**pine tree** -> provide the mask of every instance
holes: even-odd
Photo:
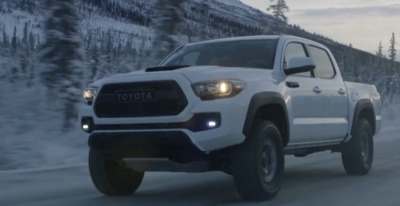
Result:
[[[17,41],[16,30],[16,26],[14,26],[14,30],[11,42],[11,52],[12,56],[15,56],[16,55],[17,45]]]
[[[390,42],[389,51],[389,58],[392,64],[392,66],[394,66],[394,62],[396,59],[396,54],[397,50],[395,48],[396,41],[395,37],[395,33],[392,33],[392,36],[389,42]]]
[[[5,27],[3,27],[2,35],[3,33],[2,37],[3,35],[3,40],[2,41],[3,45],[8,47],[9,45],[9,39],[7,34],[5,30]]]
[[[115,69],[115,65],[113,64],[114,56],[114,45],[113,43],[115,39],[114,38],[112,34],[112,30],[108,30],[108,31],[105,38],[107,38],[101,42],[105,42],[105,44],[102,44],[102,56],[101,61],[103,64],[99,67],[99,71],[97,72],[97,76],[95,76],[95,79],[100,79],[106,76],[108,76],[116,73]]]
[[[277,2],[276,4],[272,5],[268,8],[267,9],[268,11],[272,9],[273,15],[276,19],[281,21],[285,23],[287,23],[288,20],[286,16],[285,17],[285,12],[289,11],[289,8],[286,3],[285,0],[275,0],[278,1]],[[276,1],[274,0],[272,0],[270,1],[272,2]]]
[[[26,76],[27,78],[28,69],[30,62],[30,48],[28,38],[28,23],[25,23],[23,30],[23,36],[18,53],[19,58],[20,60],[20,64],[21,70],[25,78]]]
[[[274,25],[273,28],[274,31],[278,33],[284,33],[285,31],[285,30],[282,24],[287,24],[288,20],[284,13],[289,11],[289,7],[287,5],[285,0],[276,0],[276,3],[267,8],[267,12],[268,11],[272,10],[273,15],[276,20],[277,20]],[[271,0],[271,2],[274,2],[275,0]]]
[[[135,64],[137,56],[137,52],[135,48],[133,47],[131,39],[129,39],[121,52],[120,58],[122,58],[121,67],[119,71],[120,72],[128,72],[133,70],[137,70]]]
[[[30,87],[33,83],[33,82],[37,75],[36,74],[37,58],[37,54],[38,53],[34,52],[36,47],[35,46],[35,39],[33,34],[32,31],[30,31],[28,36],[29,48],[30,55],[31,60],[28,75],[28,79],[27,86]]]
[[[381,40],[378,47],[378,50],[376,54],[377,57],[382,58],[383,58],[383,48]]]
[[[142,33],[140,46],[138,47],[138,51],[136,67],[138,69],[142,69],[147,67],[148,65],[149,67],[148,59],[150,58],[146,58],[145,54],[146,52],[146,43],[147,37],[146,35]]]
[[[378,69],[382,69],[382,65],[383,59],[383,57],[384,59],[383,48],[381,40],[378,47],[378,51],[376,53],[377,61],[377,65]]]
[[[29,41],[30,51],[34,51],[35,49],[35,45],[36,47],[35,43],[35,39],[33,33],[31,32],[33,31],[29,32],[28,41]]]
[[[153,60],[157,62],[159,61],[176,48],[178,43],[176,41],[172,36],[176,31],[178,26],[183,20],[182,16],[183,10],[182,5],[187,0],[176,0],[172,1],[158,0],[156,4],[156,11],[154,19],[155,21],[155,29],[156,35],[155,39],[153,43]]]
[[[208,35],[207,34],[207,29],[209,26],[209,12],[210,8],[208,0],[203,0],[201,4],[200,5],[200,9],[202,14],[201,17],[200,21],[202,25],[201,24],[200,38],[201,40],[205,40],[209,39]]]
[[[28,25],[27,21],[24,25],[23,31],[23,35],[22,42],[24,44],[28,44]]]
[[[9,38],[5,30],[5,27],[3,27],[2,37],[3,37],[2,41],[2,45],[1,49],[0,56],[7,57],[11,56],[10,55],[10,50],[9,46],[10,46]]]
[[[52,99],[58,99],[57,105],[60,105],[63,116],[63,128],[68,129],[72,126],[73,122],[77,115],[75,104],[80,102],[80,97],[81,83],[83,71],[83,66],[82,61],[84,56],[79,31],[79,18],[74,6],[74,0],[49,0],[45,4],[50,11],[45,23],[45,31],[46,39],[41,52],[41,59],[45,64],[41,72],[41,78],[44,85],[48,88],[49,94]]]
[[[89,61],[88,65],[89,69],[89,73],[87,83],[91,82],[97,79],[98,78],[96,78],[100,69],[100,63],[101,65],[100,58],[99,49],[97,45],[93,45],[92,49],[89,52],[88,50]]]

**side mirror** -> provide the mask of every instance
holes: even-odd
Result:
[[[312,58],[306,57],[294,57],[289,60],[288,68],[284,69],[285,74],[289,75],[298,73],[307,72],[314,70],[316,66]]]

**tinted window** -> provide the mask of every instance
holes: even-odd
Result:
[[[335,73],[333,65],[331,60],[328,54],[325,50],[315,47],[311,46],[310,48],[310,52],[314,61],[316,65],[316,69],[317,75],[321,78],[327,79],[331,78],[335,76]]]
[[[182,65],[194,65],[197,61],[199,56],[199,52],[192,52],[188,54],[183,56],[182,58],[182,62],[179,63]]]
[[[289,63],[291,58],[296,57],[307,57],[307,55],[306,53],[303,45],[299,43],[291,43],[287,45],[285,53],[285,57],[284,62],[285,68],[286,68],[290,67]],[[302,72],[304,73],[298,73],[294,75],[296,76],[303,76],[312,77],[311,72]]]
[[[162,66],[181,65],[188,65],[192,66],[199,65],[208,65],[232,67],[244,67],[259,68],[272,69],[274,63],[277,40],[273,39],[274,40],[241,40],[218,42],[190,45],[182,48],[175,52],[167,59],[162,64]]]

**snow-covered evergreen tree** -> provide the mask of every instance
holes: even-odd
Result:
[[[267,12],[268,11],[272,10],[272,13],[274,17],[277,21],[275,23],[273,27],[273,32],[278,33],[285,33],[284,25],[281,23],[287,24],[288,20],[288,19],[284,13],[289,11],[289,7],[287,5],[285,0],[271,0],[271,2],[277,1],[276,2],[276,4],[271,5],[267,8]]]
[[[17,40],[16,31],[16,26],[14,26],[14,30],[13,35],[11,41],[11,50],[12,56],[15,56],[16,55],[17,45],[18,47],[17,43],[18,44]]]
[[[175,33],[178,26],[183,20],[183,3],[187,0],[176,0],[172,1],[158,0],[155,6],[155,13],[153,21],[155,22],[154,29],[156,33],[155,41],[154,39],[153,44],[153,61],[157,61],[152,64],[157,64],[159,61],[176,48],[178,43],[172,36]]]
[[[209,24],[209,10],[210,12],[209,0],[203,0],[201,4],[200,3],[200,7],[202,15],[200,20],[201,20],[202,25],[200,29],[201,29],[200,34],[200,40],[205,40],[209,39],[208,33],[207,31]]]
[[[383,48],[381,40],[378,47],[378,51],[376,52],[376,56],[379,58],[383,58]]]
[[[101,63],[99,67],[98,66],[99,69],[96,76],[95,75],[95,79],[100,79],[104,77],[109,76],[116,73],[116,70],[114,62],[114,40],[115,40],[112,34],[113,34],[111,30],[108,30],[105,39],[103,39],[101,47],[102,56],[101,57]]]
[[[30,47],[28,39],[29,34],[28,27],[28,23],[25,23],[23,30],[23,37],[21,41],[20,48],[18,52],[19,59],[20,63],[21,72],[24,79],[28,79],[29,74],[28,69],[29,71],[29,66],[31,62],[31,54]]]
[[[9,38],[5,30],[5,27],[3,27],[2,35],[3,37],[2,42],[3,46],[7,46],[8,48],[9,44]],[[2,53],[4,56],[3,52]]]
[[[82,63],[84,55],[81,42],[81,37],[79,31],[79,18],[74,6],[74,0],[48,0],[46,3],[47,8],[49,8],[49,14],[45,23],[45,33],[46,39],[41,52],[41,59],[44,64],[41,72],[42,82],[48,89],[50,98],[60,100],[56,102],[63,114],[63,128],[67,129],[71,127],[77,116],[77,110],[75,104],[80,102],[80,97],[83,72],[83,65]]]
[[[392,63],[392,67],[394,64],[395,59],[396,61],[396,54],[397,50],[395,48],[396,42],[395,33],[392,33],[392,36],[389,42],[390,43],[389,50],[389,58]]]
[[[96,78],[100,69],[99,66],[100,68],[100,51],[97,45],[94,45],[91,50],[88,50],[87,53],[89,59],[88,60],[88,65],[89,71],[86,82],[87,84],[96,80]]]

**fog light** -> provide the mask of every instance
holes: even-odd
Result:
[[[90,117],[83,117],[81,121],[81,127],[84,132],[91,133],[93,131],[94,127],[93,119]]]
[[[208,124],[208,126],[212,128],[217,126],[217,125],[216,121],[209,121]]]
[[[87,124],[83,124],[82,127],[83,130],[85,131],[89,131],[89,125]]]

